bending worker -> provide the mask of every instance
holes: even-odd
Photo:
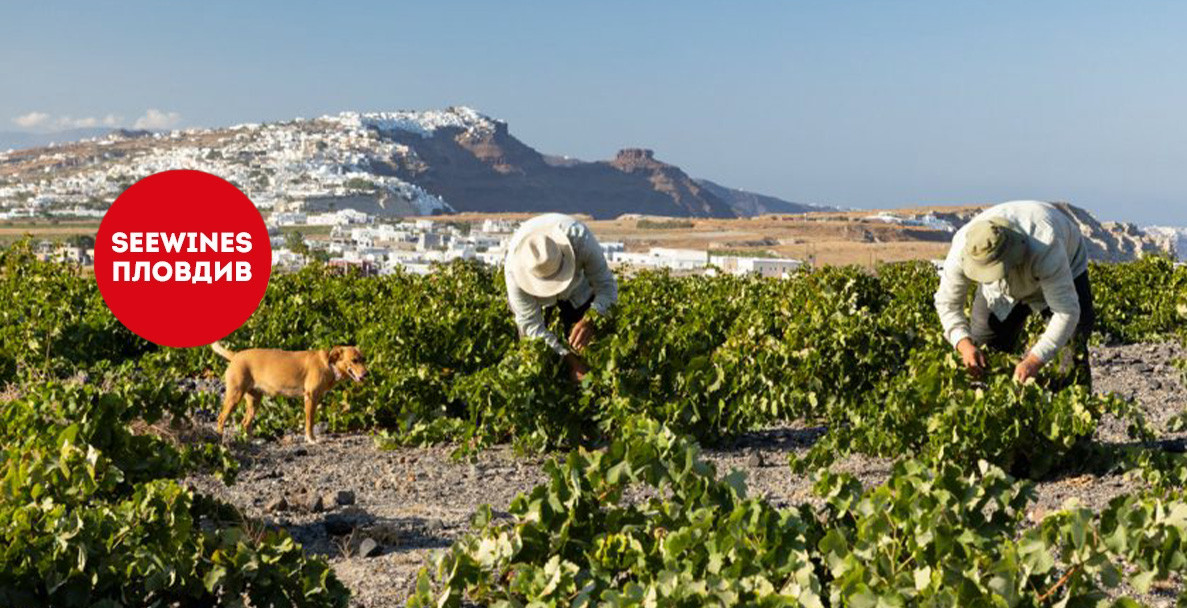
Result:
[[[618,293],[616,280],[608,265],[601,247],[588,227],[571,216],[553,213],[535,217],[523,223],[513,235],[509,243],[505,267],[505,277],[509,303],[519,330],[520,337],[541,338],[564,359],[574,380],[579,382],[589,370],[578,354],[594,338],[591,315],[607,315],[617,301]],[[568,347],[546,327],[545,309],[559,311],[562,324],[568,338]]]
[[[1074,382],[1092,386],[1087,347],[1095,319],[1089,280],[1087,252],[1077,223],[1067,214],[1051,204],[1034,201],[1017,201],[1000,204],[983,211],[957,232],[945,262],[935,304],[947,339],[959,352],[967,369],[979,379],[988,363],[980,347],[987,346],[995,350],[1015,353],[1028,316],[1037,311],[1049,318],[1045,332],[1035,341],[1015,368],[1014,379],[1021,383],[1031,379],[1062,350],[1061,365],[1075,366]],[[965,312],[969,288],[974,283],[979,285],[972,304],[971,324]]]

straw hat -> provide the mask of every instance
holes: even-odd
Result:
[[[979,283],[990,283],[1003,279],[1011,268],[1022,260],[1026,250],[1026,241],[1024,236],[1013,228],[1007,221],[1001,218],[994,218],[987,220],[980,220],[970,225],[967,232],[962,258],[962,267],[966,276]]]
[[[506,268],[516,285],[529,294],[542,298],[553,297],[565,291],[571,284],[576,272],[575,255],[567,234],[556,224],[538,227],[523,236],[507,259]]]

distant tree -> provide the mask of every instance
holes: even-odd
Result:
[[[307,244],[305,243],[303,234],[298,231],[294,231],[287,234],[285,238],[285,246],[290,250],[301,255],[306,256],[310,255],[310,250]]]
[[[356,190],[360,191],[373,192],[378,190],[377,184],[372,181],[362,178],[351,178],[344,183],[344,187],[350,190]]]
[[[72,235],[66,239],[66,243],[71,246],[86,249],[94,248],[95,241],[93,236],[82,234]]]

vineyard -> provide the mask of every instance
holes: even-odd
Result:
[[[1011,382],[1012,358],[995,354],[992,376],[973,382],[942,335],[931,301],[939,278],[929,263],[883,265],[875,274],[854,268],[823,268],[783,280],[641,273],[622,279],[615,314],[597,320],[597,338],[585,354],[592,371],[579,386],[569,383],[560,362],[543,343],[518,341],[497,270],[457,262],[426,276],[365,277],[334,274],[319,266],[273,277],[260,310],[225,342],[229,347],[316,348],[355,343],[367,356],[367,381],[335,389],[320,416],[330,433],[368,433],[377,449],[445,445],[459,461],[481,463],[486,452],[508,444],[526,458],[545,457],[541,483],[505,505],[478,510],[468,531],[435,555],[419,574],[409,606],[580,606],[1138,606],[1155,588],[1187,607],[1187,460],[1157,442],[1187,425],[1184,415],[1154,426],[1133,399],[1079,387],[1054,365],[1026,387]],[[188,440],[177,429],[209,419],[221,398],[215,386],[225,363],[208,349],[160,349],[133,336],[108,313],[92,279],[65,266],[36,261],[23,243],[0,254],[0,439],[0,606],[349,605],[351,595],[323,557],[309,553],[285,531],[182,482],[199,474],[234,483],[241,465],[234,448],[210,440]],[[1187,269],[1161,258],[1092,267],[1100,344],[1187,342]],[[744,476],[715,467],[702,452],[757,430],[793,422],[824,429],[809,447],[778,466],[787,478],[811,478],[812,498],[780,506],[748,494]],[[1035,481],[1070,475],[1124,475],[1137,481],[1101,508],[1072,505],[1031,518]],[[894,460],[888,479],[872,486],[832,467],[851,453]],[[300,407],[263,407],[255,433],[272,443],[300,427]],[[1104,423],[1124,425],[1129,441],[1111,444],[1090,440]]]

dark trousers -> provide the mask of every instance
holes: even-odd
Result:
[[[580,306],[574,306],[572,302],[568,301],[558,301],[554,306],[548,307],[545,311],[546,322],[551,320],[551,316],[555,310],[560,316],[564,334],[561,338],[562,342],[567,341],[570,332],[575,324],[583,318],[585,314],[591,306],[594,298],[590,296],[590,299]]]
[[[1070,384],[1080,384],[1092,389],[1088,345],[1096,320],[1091,287],[1087,271],[1075,278],[1074,283],[1081,311],[1079,321],[1071,343],[1062,348],[1056,358],[1059,370],[1071,372],[1069,379]],[[1000,320],[990,312],[988,319],[989,333],[983,343],[991,349],[1009,353],[1019,353],[1021,347],[1020,339],[1031,312],[1029,305],[1017,304],[1005,320]],[[1043,312],[1044,318],[1049,318],[1052,314],[1049,309]]]

